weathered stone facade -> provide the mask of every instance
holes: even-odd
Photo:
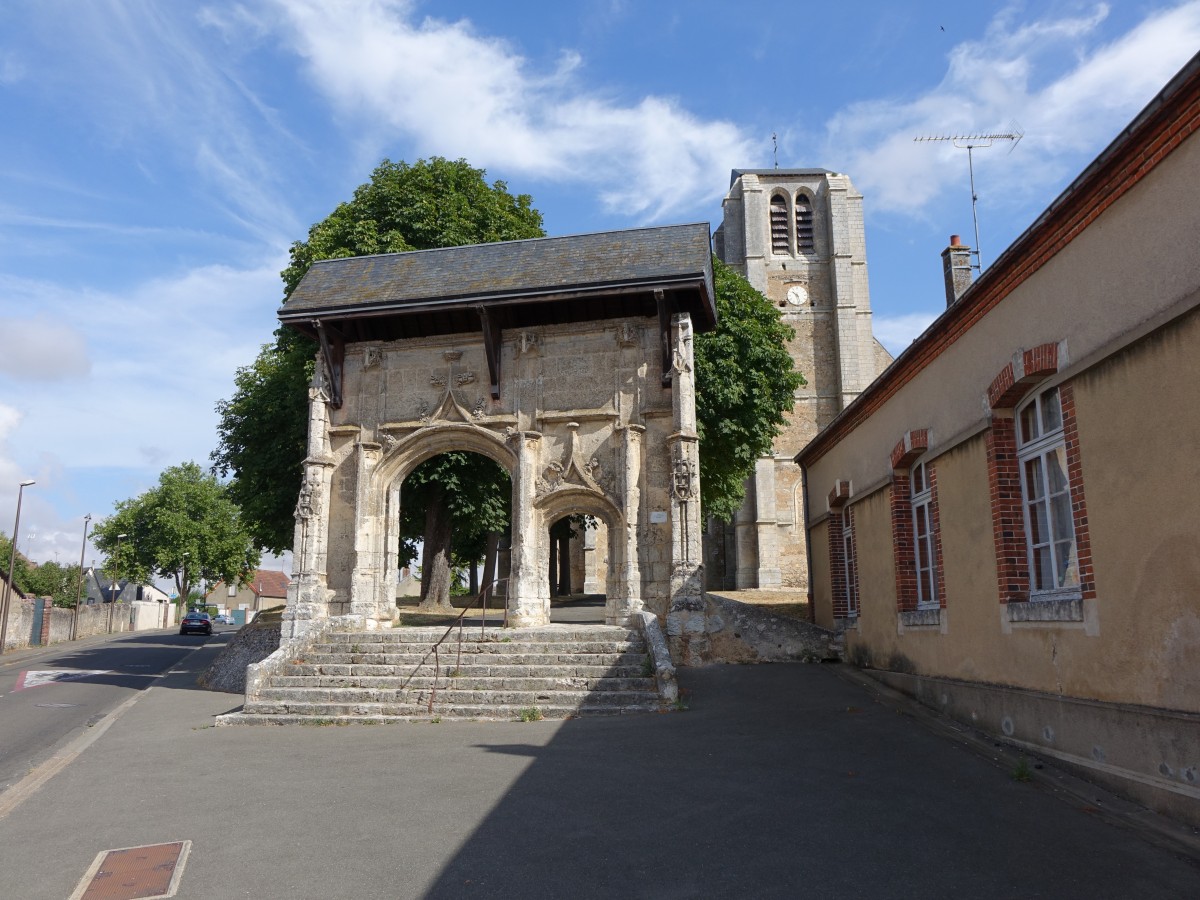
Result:
[[[511,477],[513,513],[507,600],[510,625],[529,626],[549,623],[550,525],[569,514],[588,515],[603,523],[605,572],[606,622],[625,625],[643,608],[660,617],[671,635],[703,635],[701,532],[692,340],[694,316],[685,307],[712,300],[707,227],[677,226],[694,245],[682,266],[693,275],[685,299],[672,301],[655,279],[682,293],[679,273],[628,272],[657,315],[643,315],[645,304],[599,302],[597,319],[582,320],[546,303],[538,307],[540,324],[501,329],[493,344],[483,300],[454,301],[480,311],[485,327],[478,332],[454,331],[380,340],[382,325],[322,356],[310,393],[309,446],[296,517],[294,578],[283,623],[284,639],[300,637],[321,620],[338,617],[347,626],[371,629],[392,622],[403,480],[423,460],[450,450],[477,452],[499,464]],[[310,309],[348,317],[359,312],[357,271],[387,258],[326,261],[311,291],[303,283],[281,313],[286,322],[294,302],[317,331],[325,327]],[[572,244],[585,238],[546,239],[538,249],[561,253],[603,284],[592,292],[613,294],[612,279],[581,264]],[[473,250],[494,266],[529,242],[425,252],[451,254],[469,266]],[[645,229],[634,233],[633,248],[606,265],[629,267],[647,233],[672,229]],[[558,273],[576,295],[589,289],[578,273]],[[384,286],[404,304],[405,281],[399,279]],[[523,289],[534,293],[536,271]],[[597,259],[609,249],[597,242]],[[438,288],[453,296],[453,283]]]
[[[796,331],[788,347],[795,365],[808,382],[796,391],[792,413],[774,444],[773,455],[759,460],[742,506],[731,524],[710,523],[705,546],[710,588],[808,588],[801,473],[793,461],[795,455],[882,371],[892,359],[872,335],[861,196],[845,175],[819,169],[735,171],[724,204],[724,220],[715,237],[717,256],[744,276],[778,308],[784,321]]]

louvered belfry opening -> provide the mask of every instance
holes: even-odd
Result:
[[[770,217],[772,248],[772,253],[785,255],[789,253],[787,201],[782,194],[774,194],[770,202]]]
[[[797,252],[811,252],[815,250],[813,220],[813,209],[810,199],[802,193],[797,195],[795,206],[795,217]]]

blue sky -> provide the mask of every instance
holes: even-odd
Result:
[[[0,7],[0,528],[10,533],[19,481],[34,477],[23,504],[20,548],[36,560],[77,560],[84,513],[103,519],[117,502],[152,486],[162,468],[192,459],[206,464],[215,440],[215,402],[231,393],[233,375],[271,338],[288,247],[363,182],[381,158],[463,157],[533,198],[551,235],[706,219],[716,225],[731,168],[770,167],[775,132],[780,167],[823,167],[847,173],[865,197],[869,275],[877,336],[897,352],[944,307],[939,255],[951,232],[973,239],[965,151],[912,141],[916,135],[1003,130],[1015,123],[1026,135],[1016,148],[998,147],[975,153],[984,264],[998,255],[1200,47],[1200,2],[904,3],[864,0],[837,12],[826,3],[692,0],[579,0],[575,3],[387,0],[259,0],[177,3],[148,0],[9,0]]]

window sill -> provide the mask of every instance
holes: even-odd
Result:
[[[929,608],[927,609],[908,610],[899,612],[900,623],[906,628],[929,626],[941,626],[941,608]]]
[[[1007,609],[1009,622],[1080,622],[1084,621],[1082,599],[1078,597],[1073,598],[1055,598],[1039,599],[1035,598],[1025,602],[1007,603]]]

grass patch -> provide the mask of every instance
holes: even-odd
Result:
[[[1032,766],[1026,757],[1020,757],[1013,769],[1012,774],[1013,779],[1023,783],[1031,781],[1033,776]]]
[[[540,709],[536,706],[532,706],[521,709],[519,713],[519,718],[521,722],[533,722],[542,720],[544,717]]]

